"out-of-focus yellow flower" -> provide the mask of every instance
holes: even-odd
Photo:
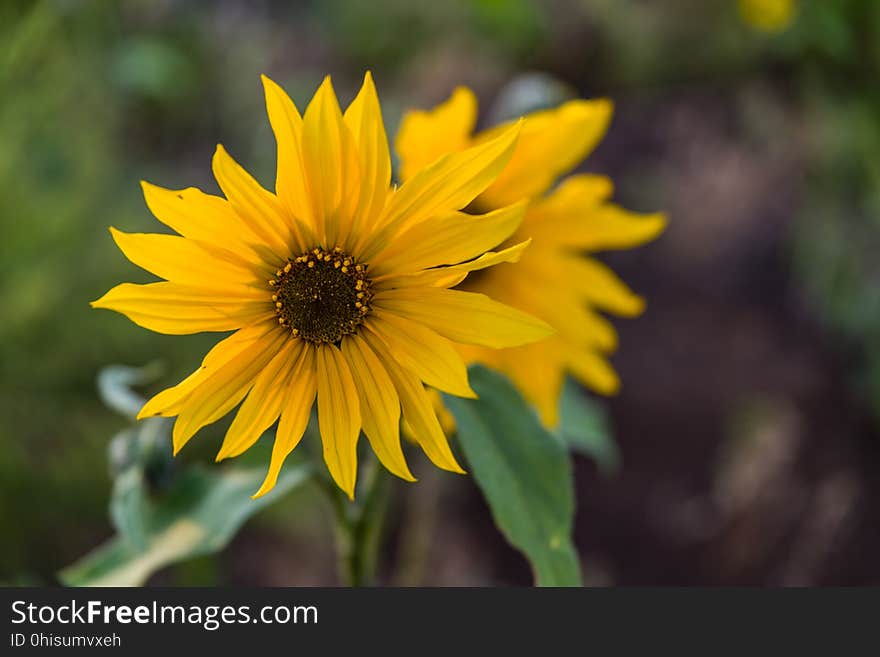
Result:
[[[574,100],[554,109],[528,115],[512,160],[496,181],[471,204],[472,212],[485,212],[526,198],[530,201],[525,219],[509,242],[533,240],[516,264],[509,263],[469,276],[458,288],[489,295],[548,322],[557,332],[549,338],[535,344],[495,351],[469,346],[460,348],[468,362],[479,362],[504,372],[538,410],[546,426],[557,425],[559,399],[566,372],[601,394],[614,394],[619,388],[619,379],[605,357],[617,348],[617,332],[597,311],[630,317],[640,314],[646,305],[607,266],[585,255],[589,252],[632,247],[654,239],[666,226],[663,214],[637,215],[609,202],[613,187],[609,178],[583,174],[571,175],[553,188],[559,176],[571,170],[593,150],[606,131],[613,109],[609,100]],[[473,136],[477,110],[475,95],[467,88],[458,88],[447,101],[430,111],[410,111],[404,118],[395,144],[401,158],[401,178],[410,181],[417,171],[444,154],[491,141],[510,127],[508,123]]]
[[[767,32],[782,32],[793,22],[797,9],[796,0],[737,0],[741,17],[747,24],[756,29]]]
[[[118,246],[132,262],[166,280],[144,285],[120,284],[92,305],[118,311],[143,327],[165,334],[236,331],[217,344],[188,378],[150,399],[138,416],[177,416],[172,433],[175,453],[201,428],[223,417],[242,402],[216,458],[239,456],[279,419],[269,472],[257,496],[272,490],[285,459],[302,438],[315,399],[325,462],[337,485],[352,497],[357,473],[357,440],[362,429],[384,467],[404,479],[413,480],[401,449],[399,428],[402,417],[429,458],[440,468],[460,473],[424,384],[458,396],[473,396],[464,363],[453,343],[505,348],[544,338],[553,331],[544,322],[481,295],[450,289],[469,273],[517,258],[526,245],[519,242],[500,252],[488,251],[511,236],[523,220],[525,204],[510,204],[478,217],[459,212],[495,180],[513,154],[520,126],[510,126],[473,147],[449,155],[416,172],[400,188],[392,188],[390,156],[379,101],[369,73],[360,92],[343,114],[327,77],[302,116],[286,93],[268,78],[263,78],[268,114],[279,147],[275,194],[263,188],[218,145],[213,162],[214,175],[226,198],[207,195],[196,189],[170,190],[143,183],[146,203],[158,219],[180,234],[127,234],[111,229]]]

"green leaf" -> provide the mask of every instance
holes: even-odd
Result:
[[[258,489],[265,475],[264,468],[237,467],[208,469],[193,467],[179,474],[163,495],[145,510],[143,528],[143,550],[132,542],[119,535],[58,574],[62,583],[71,586],[137,586],[143,584],[153,573],[170,564],[197,556],[216,552],[224,548],[248,518],[283,495],[307,481],[312,469],[309,464],[295,464],[284,469],[275,488],[268,494],[255,500],[249,496]]]
[[[569,379],[565,383],[560,403],[560,422],[557,433],[572,450],[595,460],[601,470],[607,473],[616,471],[620,462],[619,450],[613,438],[607,413],[599,403],[585,394],[575,382]]]
[[[522,551],[531,563],[537,584],[541,586],[581,586],[578,556],[572,541],[574,506],[572,465],[569,452],[560,438],[544,429],[531,408],[505,377],[481,367],[470,369],[470,383],[480,399],[467,399],[445,396],[446,405],[456,420],[457,434],[473,475],[489,506],[496,525],[512,545]]]
[[[149,501],[147,487],[143,470],[138,467],[131,467],[117,477],[114,481],[110,504],[110,511],[111,519],[122,539],[126,541],[134,548],[139,551],[147,550],[147,530],[146,526]]]

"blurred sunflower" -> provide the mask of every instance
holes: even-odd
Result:
[[[143,285],[123,283],[91,305],[118,311],[145,328],[169,334],[235,330],[207,354],[199,368],[178,384],[159,393],[144,406],[139,416],[177,416],[172,433],[175,453],[202,427],[221,418],[243,401],[224,438],[217,460],[242,454],[278,419],[278,426],[268,474],[257,496],[273,488],[285,459],[302,437],[315,399],[325,462],[338,486],[353,498],[357,471],[357,441],[362,428],[380,461],[395,475],[413,480],[401,449],[399,429],[401,414],[430,460],[440,468],[461,473],[423,384],[460,396],[472,396],[464,363],[452,343],[477,344],[489,349],[507,347],[545,338],[552,330],[543,322],[477,293],[449,289],[471,272],[518,259],[525,241],[496,252],[488,251],[514,234],[524,215],[524,204],[509,204],[479,216],[458,212],[493,182],[513,154],[520,127],[513,124],[477,145],[443,157],[417,172],[400,188],[390,186],[390,157],[379,101],[369,73],[359,93],[343,115],[328,77],[320,86],[302,117],[283,89],[263,77],[268,114],[278,146],[276,194],[264,189],[218,145],[212,168],[225,199],[190,188],[174,191],[143,183],[146,202],[156,218],[180,234],[128,234],[110,229],[119,248],[133,263],[167,280]]]
[[[468,210],[479,214],[528,198],[526,218],[509,239],[511,245],[531,238],[532,243],[515,266],[502,265],[470,276],[457,289],[483,293],[546,321],[557,331],[552,337],[536,343],[498,351],[467,345],[459,349],[467,361],[481,363],[504,372],[538,410],[545,425],[552,427],[558,423],[558,406],[565,375],[569,373],[596,392],[613,395],[619,388],[619,379],[605,357],[617,348],[617,336],[611,324],[596,312],[600,310],[627,317],[639,315],[646,305],[609,268],[584,254],[591,251],[631,248],[656,238],[667,224],[663,214],[638,215],[608,202],[613,187],[609,178],[581,174],[569,176],[553,189],[558,177],[572,169],[592,151],[607,130],[613,107],[609,100],[577,100],[527,116],[511,162],[497,179],[473,201]],[[412,111],[404,116],[396,141],[403,181],[413,180],[420,169],[446,154],[490,143],[511,128],[508,123],[473,136],[478,106],[473,92],[459,87],[446,102],[429,111]]]
[[[780,32],[786,29],[793,21],[797,10],[796,0],[738,0],[739,11],[742,18],[748,25],[758,30],[766,32]]]

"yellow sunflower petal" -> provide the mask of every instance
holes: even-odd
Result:
[[[291,369],[290,376],[285,385],[285,396],[282,403],[281,418],[278,425],[269,468],[266,478],[260,488],[252,497],[256,498],[262,496],[274,488],[284,462],[300,441],[307,427],[317,390],[315,363],[315,348],[305,344],[296,363]]]
[[[315,226],[302,159],[302,119],[296,105],[279,85],[263,74],[262,76],[268,117],[276,140],[277,148],[276,194],[292,216],[299,219],[308,226]]]
[[[477,202],[485,207],[497,207],[509,204],[523,198],[533,198],[539,196],[549,189],[559,176],[574,167],[592,151],[607,131],[613,109],[611,100],[572,100],[555,109],[537,112],[527,116],[518,144],[510,163],[493,183],[480,197]],[[504,127],[499,127],[482,134],[479,139],[490,139]]]
[[[239,252],[244,247],[243,256],[252,261],[254,253],[260,253],[255,246],[262,241],[236,213],[226,199],[204,193],[194,187],[178,190],[165,189],[141,180],[145,201],[150,210],[157,219],[184,237],[195,239],[226,248],[234,245]]]
[[[110,231],[118,247],[132,263],[160,277],[177,283],[208,287],[222,287],[228,285],[248,285],[264,278],[236,254],[225,249],[191,239],[164,234],[125,233],[112,227]]]
[[[466,278],[468,272],[456,270],[451,267],[442,267],[434,269],[430,269],[414,273],[387,275],[373,280],[375,291],[408,287],[442,287],[447,288],[456,286]]]
[[[353,500],[357,473],[357,441],[361,426],[361,419],[358,400],[358,393],[345,358],[335,345],[323,344],[318,347],[316,356],[318,421],[323,444],[324,459],[330,473],[337,485]]]
[[[441,335],[455,342],[482,345],[497,348],[516,346],[544,339],[553,333],[553,329],[543,321],[513,308],[497,302],[482,294],[437,288],[404,288],[379,292],[374,299],[375,306],[428,326]]]
[[[378,275],[390,272],[411,272],[430,267],[456,264],[477,257],[506,240],[520,225],[525,215],[526,203],[518,203],[486,214],[474,215],[456,212],[414,225],[403,231],[391,245],[371,261],[371,271]]]
[[[589,216],[589,223],[578,230],[572,230],[572,234],[566,236],[566,244],[594,251],[631,248],[653,240],[661,234],[667,225],[666,217],[663,213],[643,214],[631,212],[612,204],[607,204],[602,206]],[[568,226],[560,226],[560,230],[566,230]]]
[[[156,416],[173,416],[178,414],[186,400],[202,380],[230,361],[247,347],[276,329],[273,324],[267,322],[243,328],[218,343],[207,353],[198,369],[177,384],[162,391],[151,398],[138,413],[137,419]]]
[[[641,214],[626,210],[617,205],[605,202],[611,190],[611,183],[604,178],[578,175],[570,177],[546,197],[530,206],[523,227],[538,243],[560,245],[594,251],[598,250],[631,248],[655,239],[666,227],[666,217],[663,213]]]
[[[463,282],[468,273],[505,263],[513,263],[518,262],[523,252],[531,243],[530,239],[497,252],[490,251],[475,259],[456,265],[421,271],[416,273],[394,274],[373,278],[374,285],[376,290],[425,286],[451,288]]]
[[[220,291],[168,282],[160,282],[143,285],[125,283],[116,286],[99,299],[91,303],[92,307],[109,309],[123,314],[138,325],[160,333],[180,335],[210,331],[228,331],[269,318],[274,314],[264,292],[257,289],[241,286]]]
[[[545,279],[535,270],[533,279],[525,281],[510,280],[505,294],[516,301],[518,307],[542,319],[552,326],[560,336],[575,344],[593,347],[606,352],[613,352],[618,346],[617,334],[612,324],[606,319],[588,307],[580,296],[570,288],[564,287],[548,288],[545,283],[535,286],[534,280],[550,280],[549,276]],[[490,294],[492,286],[487,286]]]
[[[549,428],[555,428],[558,424],[558,416],[559,398],[564,380],[564,363],[559,360],[558,351],[553,345],[559,341],[556,337],[539,343],[505,350],[499,352],[502,371],[509,377],[527,400],[534,405],[540,416],[543,424]]]
[[[400,366],[378,337],[370,332],[364,332],[364,339],[380,359],[393,383],[400,400],[404,419],[412,429],[413,436],[428,457],[438,468],[457,473],[464,473],[450,449],[448,441],[439,422],[427,391],[417,377],[404,368]]]
[[[359,156],[360,172],[360,191],[357,209],[354,216],[353,229],[365,229],[374,225],[386,202],[390,186],[391,174],[391,164],[389,148],[379,101],[370,71],[365,74],[361,90],[344,113],[344,120],[356,142]]]
[[[407,112],[402,119],[395,143],[395,147],[401,162],[401,180],[407,180],[420,170],[445,154],[465,149],[468,145],[476,123],[477,113],[477,100],[472,91],[465,87],[457,87],[448,100],[429,111],[415,110]]]
[[[326,247],[341,243],[347,236],[357,206],[360,189],[360,180],[357,148],[351,133],[345,123],[329,76],[324,80],[306,109],[303,121],[303,138],[302,142],[303,162],[310,192],[318,237],[324,239]]]
[[[574,344],[588,346],[606,353],[613,353],[618,347],[618,337],[615,328],[606,318],[582,305],[572,304],[564,307],[569,311],[564,314],[560,313],[551,320],[560,335]]]
[[[172,436],[175,455],[198,430],[224,416],[240,402],[252,387],[261,371],[277,353],[284,341],[290,339],[285,332],[278,330],[250,344],[229,361],[204,378],[186,400],[174,425]]]
[[[514,263],[518,262],[526,248],[528,248],[532,241],[530,238],[519,243],[499,251],[489,251],[477,258],[468,262],[461,263],[447,268],[452,271],[459,272],[470,272],[488,268],[505,263]]]
[[[178,415],[183,403],[195,389],[204,376],[200,367],[175,385],[165,389],[155,395],[146,402],[137,415],[138,420],[149,417],[164,416],[168,417]],[[231,353],[230,358],[235,355]]]
[[[299,340],[288,340],[257,377],[251,390],[242,404],[227,431],[220,449],[216,457],[217,461],[237,456],[251,447],[260,437],[262,433],[272,425],[281,413],[283,399],[286,393],[285,383],[289,377],[291,366],[296,363],[303,348],[303,342]]]
[[[359,245],[361,259],[368,260],[387,246],[388,242],[399,230],[436,216],[445,214],[465,207],[496,178],[508,161],[513,151],[520,128],[520,123],[509,127],[494,139],[461,152],[447,155],[419,172],[397,190],[389,199],[379,223],[384,227]]]
[[[642,313],[645,307],[645,299],[634,293],[609,267],[591,258],[577,258],[570,256],[562,256],[558,264],[560,272],[566,280],[570,281],[573,289],[593,306],[605,311],[624,317],[635,317]]]
[[[239,216],[245,220],[253,232],[258,235],[264,244],[280,259],[286,258],[290,253],[292,243],[304,250],[305,246],[294,234],[280,202],[276,196],[264,188],[242,167],[228,154],[222,145],[218,145],[212,163],[213,171],[218,184]]]
[[[463,397],[476,398],[476,394],[469,385],[467,371],[461,358],[451,343],[427,327],[394,314],[375,309],[367,328],[377,334],[395,355],[399,362],[422,380],[427,385],[452,394]]]
[[[400,443],[400,402],[392,381],[381,362],[359,334],[355,334],[342,341],[342,351],[348,362],[357,389],[364,432],[381,463],[392,473],[408,481],[415,481],[406,462]]]
[[[530,207],[529,216],[545,213],[552,215],[554,219],[574,213],[579,215],[599,206],[610,198],[614,190],[613,182],[608,177],[589,174],[576,174],[564,178],[554,190],[541,199],[535,201]]]
[[[576,349],[571,349],[567,351],[565,360],[571,373],[586,386],[603,395],[614,395],[619,391],[620,385],[619,378],[614,370],[603,356],[591,351]]]

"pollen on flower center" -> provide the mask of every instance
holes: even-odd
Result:
[[[370,279],[366,277],[367,265],[354,262],[354,258],[337,247],[330,252],[317,246],[311,251],[288,261],[269,282],[273,290],[272,299],[274,303],[279,324],[290,329],[293,336],[315,343],[338,343],[343,336],[354,333],[363,322],[371,307],[372,292]]]

